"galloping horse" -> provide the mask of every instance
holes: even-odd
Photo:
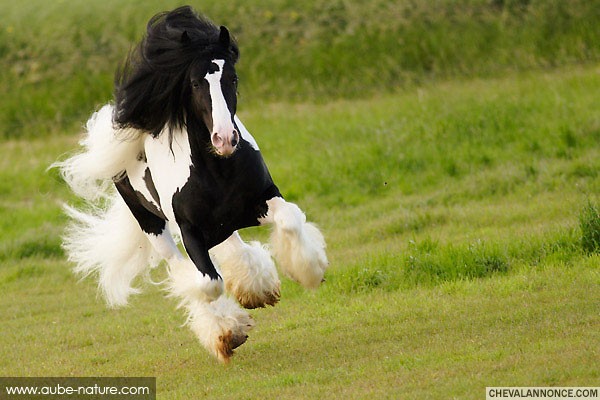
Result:
[[[236,115],[237,97],[237,77],[235,67],[240,52],[227,28],[217,26],[187,6],[155,15],[148,23],[146,35],[117,73],[115,83],[115,101],[100,108],[88,121],[81,152],[56,165],[73,191],[88,201],[89,207],[83,210],[65,207],[72,220],[64,236],[64,247],[77,272],[84,275],[97,274],[100,288],[109,306],[127,305],[129,295],[138,292],[132,285],[134,279],[165,259],[168,273],[166,285],[171,294],[179,299],[188,314],[188,324],[204,346],[222,361],[228,361],[236,348],[245,342],[254,321],[240,306],[252,308],[274,305],[280,298],[280,282],[269,248],[257,242],[245,243],[236,230],[251,226],[274,224],[270,245],[274,258],[285,274],[307,287],[314,288],[320,284],[328,264],[323,236],[296,205],[285,201],[272,179],[254,139]],[[173,235],[183,242],[188,258],[179,249]],[[227,289],[238,301],[226,295]]]

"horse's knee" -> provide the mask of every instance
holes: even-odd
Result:
[[[301,230],[303,225],[306,221],[305,215],[298,206],[292,203],[286,203],[286,207],[281,207],[275,215],[275,223],[278,229],[281,229],[289,233],[297,233]]]
[[[168,288],[172,295],[179,298],[183,301],[193,301],[197,300],[205,302],[210,302],[215,300],[224,292],[224,285],[223,280],[219,277],[215,279],[198,271],[195,266],[190,260],[174,258],[169,261],[169,273]]]
[[[302,229],[303,224],[306,223],[306,216],[296,204],[285,201],[282,197],[276,197],[266,202],[268,206],[267,220],[275,225],[276,229],[289,233],[299,233]]]
[[[317,227],[311,223],[307,223],[305,215],[297,205],[285,201],[281,198],[275,198],[267,202],[269,209],[269,214],[275,226],[271,239],[273,254],[279,265],[289,277],[299,282],[306,287],[317,288],[323,279],[328,262],[325,250],[326,245],[323,236]]]

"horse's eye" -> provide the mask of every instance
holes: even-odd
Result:
[[[192,86],[194,89],[198,89],[200,88],[200,84],[197,80],[193,80],[192,82]]]

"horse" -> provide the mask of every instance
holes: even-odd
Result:
[[[114,99],[90,116],[83,133],[80,150],[65,160],[56,162],[64,180],[87,204],[81,207],[64,206],[70,220],[63,237],[63,247],[76,272],[84,276],[97,275],[99,289],[109,307],[126,306],[131,295],[141,292],[133,280],[159,265],[165,265],[167,278],[162,283],[187,314],[186,322],[207,350],[223,363],[229,361],[235,349],[246,341],[254,322],[246,310],[276,304],[280,298],[280,280],[273,258],[284,274],[308,288],[316,288],[321,284],[328,264],[324,236],[296,204],[286,201],[273,181],[256,141],[236,114],[238,78],[235,67],[239,57],[239,47],[227,28],[215,24],[188,6],[157,14],[150,19],[144,36],[116,72]],[[237,232],[244,227],[273,225],[269,246],[256,242],[246,243]]]

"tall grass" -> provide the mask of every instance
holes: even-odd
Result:
[[[241,106],[251,107],[255,102],[278,101],[321,101],[332,98],[366,96],[434,79],[496,75],[507,71],[551,67],[600,59],[600,0],[534,0],[530,1],[512,0],[408,1],[310,0],[301,2],[252,0],[224,2],[189,2],[218,23],[228,25],[238,38],[243,53],[239,68],[241,79]],[[0,8],[0,137],[36,136],[74,131],[91,109],[111,98],[113,72],[132,44],[140,38],[149,17],[159,11],[181,5],[179,1],[55,1],[30,0],[26,3],[2,0]]]
[[[589,201],[585,207],[581,210],[579,220],[580,220],[581,238],[581,244],[584,251],[589,254],[600,252],[600,212],[597,204],[591,201]]]

